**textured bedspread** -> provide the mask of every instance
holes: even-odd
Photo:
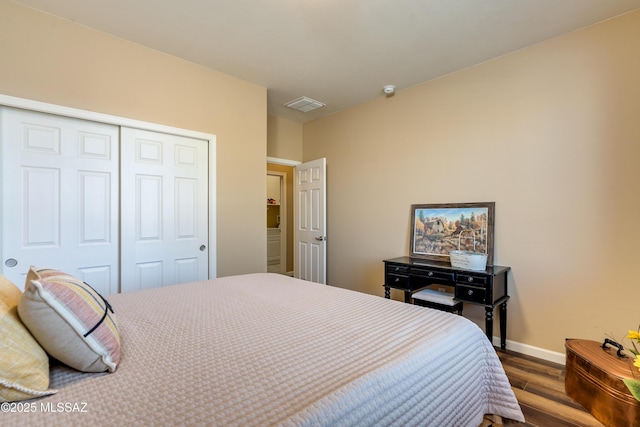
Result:
[[[52,387],[60,390],[57,395],[30,401],[35,413],[0,413],[0,425],[35,425],[132,426],[136,425],[281,426],[479,426],[485,412],[523,421],[521,412],[496,353],[480,328],[462,317],[347,290],[306,282],[275,274],[250,274],[113,296],[109,298],[118,318],[122,345],[121,363],[115,374],[82,374],[60,366],[52,368]]]

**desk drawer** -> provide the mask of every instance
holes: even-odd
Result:
[[[410,266],[394,265],[391,264],[387,265],[387,274],[406,275],[408,275],[410,270]]]
[[[411,269],[411,275],[417,277],[435,280],[447,282],[454,282],[454,274],[449,272],[431,270],[415,269]]]
[[[486,288],[474,286],[458,284],[456,287],[456,298],[463,301],[479,303],[486,304],[487,292]]]
[[[456,278],[456,282],[460,284],[468,284],[476,286],[486,286],[488,280],[487,276],[476,275],[470,274],[465,274],[459,273]]]
[[[386,286],[403,289],[407,289],[408,287],[409,277],[407,276],[401,276],[392,274],[388,274],[387,277],[387,281]]]

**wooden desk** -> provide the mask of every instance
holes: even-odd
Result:
[[[485,332],[491,342],[493,335],[493,315],[495,307],[499,306],[500,314],[500,345],[502,349],[506,349],[507,307],[507,303],[509,299],[508,291],[507,276],[510,267],[498,266],[489,266],[483,271],[474,271],[455,268],[448,263],[407,257],[384,260],[385,266],[385,298],[390,298],[390,289],[403,290],[405,302],[411,303],[413,293],[433,284],[442,284],[454,287],[455,300],[462,302],[485,307]]]

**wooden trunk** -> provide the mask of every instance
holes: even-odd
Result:
[[[590,412],[595,418],[608,427],[633,426],[640,426],[640,403],[631,394],[622,380],[624,378],[640,378],[637,368],[633,366],[633,359],[629,357],[619,357],[616,349],[595,341],[576,339],[569,339],[565,342],[566,354],[566,367],[565,388],[568,395]]]

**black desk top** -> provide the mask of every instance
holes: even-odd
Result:
[[[435,268],[444,270],[459,271],[466,271],[495,276],[509,271],[512,268],[505,266],[487,266],[485,270],[478,271],[476,270],[469,270],[453,267],[449,262],[443,261],[436,261],[427,259],[413,258],[406,256],[384,260],[384,262],[403,264],[411,266],[417,266]]]

